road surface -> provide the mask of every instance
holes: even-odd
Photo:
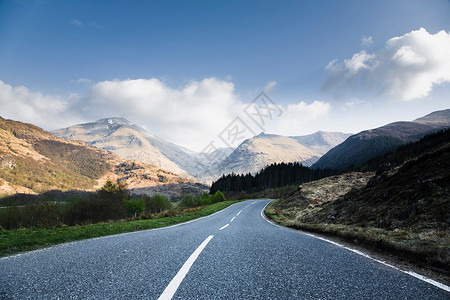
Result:
[[[42,250],[0,259],[0,299],[311,299],[450,299],[450,293],[440,288],[357,254],[337,246],[293,230],[278,227],[262,218],[261,211],[270,200],[249,200],[234,205],[212,216],[170,228],[143,231],[65,244]]]

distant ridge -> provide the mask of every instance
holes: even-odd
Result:
[[[319,159],[312,167],[317,168],[345,169],[351,166],[360,164],[376,156],[381,155],[394,150],[399,146],[409,142],[417,141],[425,135],[450,126],[450,109],[434,112],[410,122],[404,121],[391,123],[381,127],[364,131],[351,136],[343,143],[333,148]]]
[[[232,153],[210,171],[215,177],[219,177],[223,174],[227,174],[234,173],[239,174],[256,173],[268,165],[275,163],[301,162],[304,166],[310,166],[321,157],[321,155],[334,146],[344,141],[350,134],[346,134],[338,132],[318,132],[310,135],[289,137],[271,134],[262,133],[256,136],[243,141]]]

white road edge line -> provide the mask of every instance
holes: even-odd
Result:
[[[233,217],[230,221],[230,223],[234,221],[236,217]]]
[[[202,243],[191,255],[165,289],[161,295],[157,300],[168,300],[172,299],[178,288],[181,283],[193,264],[206,246],[214,236],[210,235],[209,237],[205,239]]]
[[[396,270],[411,276],[435,286],[448,292],[450,292],[450,286],[449,286],[417,273],[410,271],[403,270],[397,267],[386,262],[372,257],[368,254],[353,248],[348,247],[334,241],[321,237],[317,236],[313,234],[302,231],[284,227],[275,223],[270,220],[265,216],[264,211],[268,205],[271,201],[265,205],[261,211],[261,215],[263,219],[264,219],[271,224],[277,227],[290,230],[293,230],[311,237],[319,239],[334,245],[345,249],[362,256]]]
[[[222,230],[228,227],[230,225],[228,224],[225,225],[218,230]]]

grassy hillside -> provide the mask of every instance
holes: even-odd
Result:
[[[7,186],[13,190],[35,192],[39,193],[52,189],[66,190],[73,189],[90,189],[96,184],[96,180],[104,174],[113,166],[115,158],[107,152],[75,142],[69,142],[58,139],[49,133],[33,125],[0,118],[0,185]],[[6,187],[2,192],[7,193],[8,189]]]
[[[409,160],[397,168],[389,169],[381,169],[372,177],[373,173],[347,173],[303,185],[294,193],[271,204],[266,213],[278,222],[287,226],[336,235],[357,243],[367,245],[373,248],[397,254],[402,259],[407,259],[435,270],[450,278],[450,140],[444,140],[442,144],[436,149]],[[346,186],[350,187],[346,190],[341,190]]]
[[[450,128],[448,128],[425,136],[418,141],[409,143],[398,147],[395,151],[387,153],[383,155],[377,156],[361,164],[354,167],[355,170],[364,171],[376,171],[380,166],[388,164],[392,166],[398,166],[402,164],[405,160],[413,158],[423,153],[432,151],[438,148],[450,140]]]
[[[312,167],[315,168],[324,168],[339,170],[344,170],[361,164],[369,159],[386,153],[394,150],[405,143],[401,139],[389,136],[381,136],[364,139],[357,136],[351,136],[346,141],[332,149],[319,159]]]
[[[142,163],[127,161],[107,151],[86,145],[85,143],[60,139],[40,128],[33,125],[0,118],[0,196],[22,193],[28,194],[41,193],[51,190],[91,190],[103,185],[107,178],[114,180],[118,179],[125,180],[130,188],[139,188],[168,183],[191,182],[193,181],[154,166]]]
[[[409,122],[403,121],[391,123],[374,129],[363,131],[350,137],[342,143],[332,149],[320,158],[312,167],[315,168],[326,168],[340,170],[347,170],[377,156],[396,150],[401,145],[416,141],[426,135],[450,127],[450,109],[438,111],[429,114],[419,119]]]

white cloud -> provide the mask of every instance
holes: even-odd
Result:
[[[347,59],[342,62],[335,60],[331,61],[325,68],[329,72],[329,76],[324,86],[325,90],[334,92],[337,97],[342,96],[351,91],[369,89],[388,96],[392,99],[405,101],[428,96],[436,85],[450,82],[450,33],[442,31],[432,35],[422,28],[399,37],[390,38],[386,43],[385,47],[374,53],[370,54],[364,50],[353,55],[351,59]]]
[[[225,76],[224,79],[226,81],[232,81],[232,75],[229,74]]]
[[[72,24],[78,26],[82,26],[83,24],[84,23],[79,20],[74,19],[70,21],[71,23]]]
[[[370,102],[363,100],[355,98],[345,102],[341,108],[342,111],[350,111],[358,107],[364,106],[364,107],[368,108],[372,107],[371,106]]]
[[[128,120],[145,128],[151,133],[164,139],[200,152],[212,141],[217,141],[219,136],[236,117],[241,117],[256,134],[259,128],[250,120],[245,118],[244,110],[252,99],[240,100],[236,94],[234,83],[212,77],[197,81],[191,81],[182,86],[175,88],[169,86],[163,81],[157,78],[102,81],[91,85],[87,94],[81,97],[77,93],[65,98],[57,96],[49,96],[36,92],[31,92],[24,86],[14,87],[0,81],[0,116],[35,124],[47,130],[52,130],[76,124],[114,116],[127,118]],[[330,103],[318,101],[307,103],[302,101],[283,108],[283,113],[266,124],[268,133],[296,135],[316,131],[319,123],[327,120],[330,109]],[[269,82],[268,87],[276,85]]]
[[[76,83],[83,84],[89,86],[94,84],[95,83],[91,80],[87,78],[78,78],[80,79],[72,80],[71,79],[71,83]]]
[[[113,116],[125,117],[132,122],[145,127],[152,133],[170,141],[195,149],[200,150],[221,132],[243,109],[247,105],[238,99],[234,92],[234,83],[214,78],[207,78],[200,81],[192,81],[179,88],[171,88],[162,81],[156,78],[150,79],[135,79],[104,81],[92,85],[88,93],[83,97],[74,94],[67,98],[55,96],[46,96],[36,92],[32,92],[22,86],[14,87],[0,81],[0,98],[1,116],[35,124],[47,130],[51,130],[76,124],[76,123],[94,121],[98,119]],[[87,82],[82,79],[78,82]]]
[[[277,82],[275,81],[269,81],[266,85],[264,89],[265,92],[269,92],[275,88],[277,84]]]
[[[347,72],[351,75],[353,75],[357,73],[360,69],[370,69],[376,65],[373,64],[373,60],[375,56],[371,54],[367,54],[365,50],[361,51],[361,52],[354,54],[352,58],[350,59],[344,60],[344,67]]]
[[[373,44],[373,40],[372,36],[367,36],[369,37],[363,36],[361,39],[361,46],[371,46],[369,45]]]
[[[144,125],[153,133],[163,138],[198,150],[208,144],[210,140],[220,133],[236,115],[243,106],[234,93],[234,83],[214,78],[207,78],[200,81],[192,81],[179,88],[171,88],[159,79],[152,78],[150,79],[136,79],[105,81],[95,84],[83,102],[82,113],[93,119],[109,116],[122,116],[139,125]]]
[[[59,126],[67,126],[80,119],[70,113],[70,107],[78,101],[78,96],[75,94],[70,95],[66,100],[56,96],[45,96],[38,92],[30,92],[25,86],[20,86],[14,87],[0,80],[0,98],[1,116],[5,118],[9,118],[31,123],[49,129],[55,129]]]
[[[306,133],[317,130],[317,122],[326,121],[331,109],[330,103],[319,101],[315,101],[309,104],[303,101],[296,104],[289,104],[280,117],[276,125],[276,132],[280,134],[289,135],[298,135],[301,133]]]

